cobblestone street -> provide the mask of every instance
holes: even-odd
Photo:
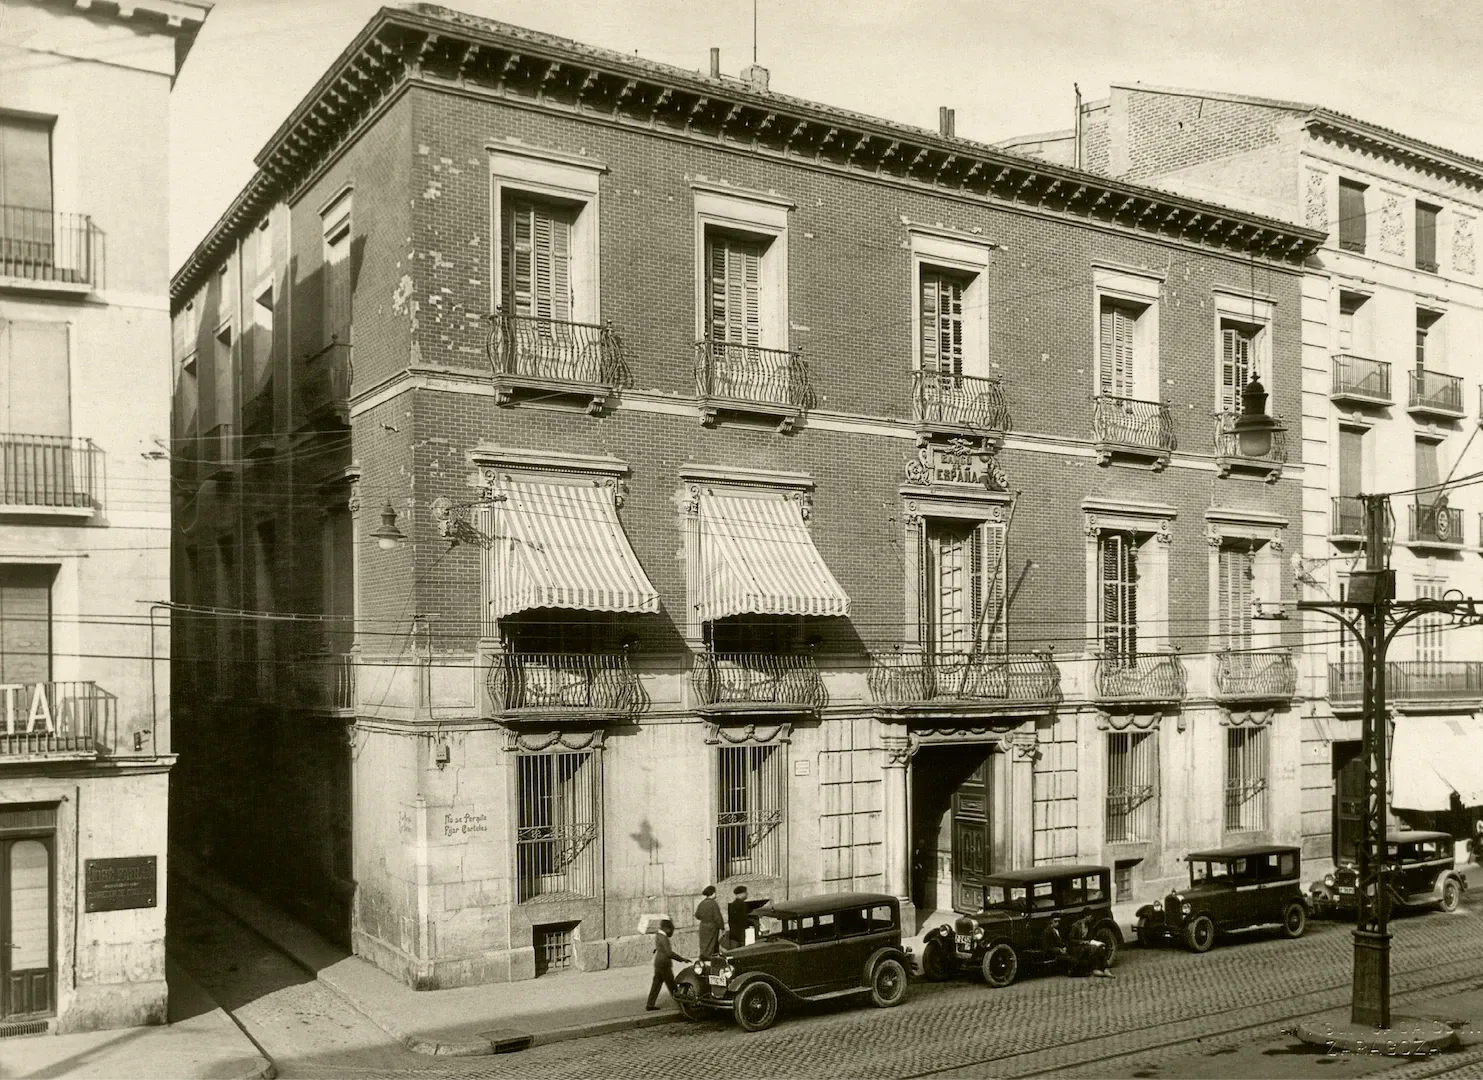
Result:
[[[1317,922],[1295,943],[1257,932],[1200,956],[1173,949],[1125,949],[1114,980],[1076,980],[1036,973],[1004,991],[990,991],[974,980],[943,984],[915,983],[907,1005],[885,1012],[850,1004],[785,1013],[775,1029],[748,1035],[721,1019],[581,1039],[490,1058],[433,1058],[409,1052],[247,929],[185,890],[179,890],[171,912],[175,954],[243,1025],[285,1077],[395,1076],[460,1077],[808,1077],[941,1075],[1011,1077],[1039,1075],[1157,1077],[1198,1076],[1361,1076],[1394,1070],[1397,1075],[1476,1075],[1478,1043],[1428,1062],[1399,1063],[1383,1059],[1333,1059],[1285,1050],[1279,1028],[1301,1014],[1329,1010],[1348,1001],[1352,938],[1341,924]],[[1393,922],[1396,1011],[1426,1012],[1478,1028],[1483,1017],[1452,1015],[1448,996],[1483,988],[1483,897],[1474,894],[1458,913],[1405,916]]]

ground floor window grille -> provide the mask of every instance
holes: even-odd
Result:
[[[1113,732],[1108,734],[1106,821],[1106,843],[1145,841],[1150,839],[1155,826],[1158,788],[1157,732]]]
[[[1248,831],[1265,829],[1267,825],[1267,730],[1263,728],[1232,728],[1227,729],[1227,761],[1224,826],[1227,831]]]
[[[568,970],[575,967],[573,943],[573,932],[577,923],[539,925],[533,927],[535,954],[535,975],[539,976],[551,971]]]
[[[716,876],[718,880],[739,876],[783,877],[783,826],[786,814],[786,795],[783,748],[777,745],[763,746],[721,747],[718,751],[718,808],[716,826]]]
[[[598,774],[599,760],[592,751],[545,754],[523,754],[518,757],[519,815],[516,838],[519,903],[542,897],[595,896],[598,861],[600,807]]]

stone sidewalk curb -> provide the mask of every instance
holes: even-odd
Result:
[[[683,1020],[677,1011],[609,1018],[540,1032],[528,1032],[512,1029],[489,1032],[498,1038],[430,1039],[406,1030],[398,1020],[365,1001],[335,970],[327,952],[293,934],[284,933],[266,903],[228,883],[209,880],[185,859],[173,859],[170,872],[274,945],[307,973],[391,1037],[413,1052],[430,1056],[466,1057],[487,1056],[621,1031],[656,1026]]]

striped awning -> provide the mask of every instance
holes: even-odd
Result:
[[[1392,805],[1403,810],[1444,811],[1450,809],[1450,797],[1455,792],[1464,806],[1483,805],[1483,721],[1468,714],[1442,716],[1401,716],[1395,722],[1391,753]]]
[[[845,616],[851,603],[815,547],[803,519],[799,502],[776,493],[766,496],[723,495],[706,492],[700,502],[700,578],[696,608],[700,622],[741,614]]]
[[[550,483],[504,480],[499,490],[507,498],[493,510],[496,542],[491,551],[495,561],[490,612],[496,618],[532,608],[563,608],[602,611],[654,613],[659,610],[659,597],[635,556],[618,519],[612,487],[592,482]]]

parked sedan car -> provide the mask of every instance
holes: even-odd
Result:
[[[1154,945],[1177,939],[1193,952],[1206,953],[1214,944],[1219,933],[1263,925],[1278,925],[1286,938],[1298,938],[1305,930],[1309,909],[1300,878],[1301,856],[1299,847],[1280,845],[1247,845],[1187,854],[1191,884],[1137,910],[1135,932],[1140,943]]]
[[[1455,868],[1454,839],[1449,833],[1415,830],[1400,830],[1386,834],[1386,861],[1390,864],[1389,889],[1392,904],[1404,907],[1434,906],[1445,912],[1457,910],[1468,881]],[[1310,887],[1310,899],[1316,913],[1355,915],[1358,905],[1357,890],[1358,870],[1355,860],[1346,860]]]
[[[711,1011],[729,1010],[743,1029],[757,1032],[775,1023],[781,1001],[815,1001],[856,994],[868,994],[873,1004],[883,1008],[899,1005],[907,998],[910,954],[902,945],[899,901],[881,893],[823,894],[798,900],[772,902],[756,910],[758,929],[755,942],[691,964],[676,975],[680,1011],[692,1021]]]
[[[994,874],[984,880],[985,907],[976,914],[959,916],[953,924],[945,923],[925,934],[922,962],[924,976],[937,980],[967,969],[979,970],[991,987],[1005,987],[1014,981],[1023,962],[1046,962],[1059,958],[1048,932],[1058,921],[1063,929],[1085,916],[1090,916],[1089,937],[1103,942],[1109,967],[1123,941],[1111,911],[1110,868],[1096,865],[1049,865]]]

